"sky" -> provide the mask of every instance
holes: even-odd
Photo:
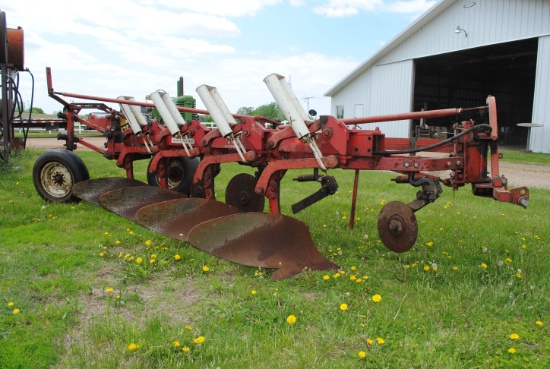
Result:
[[[56,91],[107,97],[132,96],[139,101],[145,101],[145,96],[159,89],[165,90],[172,96],[176,96],[176,83],[180,76],[184,77],[185,94],[197,98],[197,108],[205,108],[194,89],[203,84],[215,86],[231,111],[235,112],[241,107],[257,107],[274,101],[263,81],[268,74],[277,73],[286,77],[304,108],[314,108],[320,114],[330,114],[330,98],[323,96],[327,91],[404,30],[420,15],[435,4],[436,0],[171,0],[104,0],[84,1],[52,0],[46,1],[19,0],[4,2],[0,9],[6,13],[8,28],[24,28],[25,67],[33,73],[35,80],[34,106],[40,107],[47,113],[58,111],[63,107],[47,95],[45,67],[52,67],[53,86]],[[20,90],[25,104],[31,100],[31,79],[28,73],[20,73]]]

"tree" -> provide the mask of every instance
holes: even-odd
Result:
[[[284,115],[278,106],[275,102],[270,102],[272,103],[262,105],[256,108],[248,107],[242,107],[238,109],[237,114],[247,115],[254,116],[262,116],[266,118],[282,121],[285,120]]]
[[[39,107],[33,107],[31,111],[31,109],[26,109],[23,111],[27,113],[30,112],[38,114],[45,114],[43,109]]]

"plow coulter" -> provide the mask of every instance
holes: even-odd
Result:
[[[215,87],[203,85],[196,90],[207,110],[176,105],[165,91],[154,91],[148,97],[151,102],[139,102],[125,95],[115,99],[55,91],[52,84],[51,71],[47,70],[49,95],[65,106],[60,116],[68,129],[57,137],[64,140],[67,150],[47,151],[37,161],[33,171],[35,186],[42,197],[50,201],[68,201],[80,199],[93,203],[165,236],[189,243],[196,248],[226,260],[249,266],[277,269],[271,277],[276,280],[292,277],[305,269],[324,270],[338,268],[317,250],[305,223],[280,213],[280,180],[292,169],[311,169],[312,174],[298,176],[298,182],[313,181],[319,183],[320,189],[292,206],[294,214],[337,192],[338,185],[335,177],[328,175],[330,169],[348,169],[356,172],[351,201],[350,228],[353,228],[360,171],[381,170],[396,172],[395,183],[418,187],[416,197],[407,204],[395,201],[385,204],[378,217],[378,232],[383,243],[393,252],[405,252],[415,244],[418,232],[416,212],[438,199],[444,186],[456,189],[470,184],[473,194],[527,207],[530,191],[525,187],[508,190],[506,178],[499,173],[498,130],[495,98],[489,95],[484,105],[473,108],[456,108],[340,120],[328,115],[313,120],[302,108],[284,78],[276,74],[268,75],[264,81],[287,119],[286,125],[267,118],[231,114]],[[448,117],[453,127],[448,139],[413,138],[388,138],[378,129],[359,129],[360,124]],[[90,179],[85,164],[72,152],[79,145],[83,145],[116,162],[126,173],[126,178],[106,178]],[[215,199],[214,179],[226,163],[237,163],[255,168],[256,175],[241,173],[234,176],[226,186],[225,202]],[[104,148],[96,147],[75,134],[75,122],[102,133],[106,139]],[[133,162],[149,159],[147,184],[134,179]],[[99,109],[105,113],[103,117],[82,118],[79,114],[82,109]],[[207,114],[213,118],[216,127],[208,128],[198,120],[197,114]],[[158,112],[156,119],[144,115],[143,110],[149,108]],[[88,100],[83,103],[66,102],[61,96]],[[120,111],[107,107],[106,102],[119,104]],[[475,115],[485,118],[481,121],[472,119]]]

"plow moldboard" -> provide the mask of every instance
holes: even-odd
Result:
[[[157,203],[143,207],[137,211],[135,219],[137,223],[156,232],[181,241],[187,241],[189,233],[193,227],[199,224],[212,219],[237,213],[238,209],[221,202],[199,198],[184,198]]]
[[[143,187],[136,187],[126,188],[105,193],[99,197],[99,204],[104,208],[116,214],[131,220],[135,220],[136,212],[140,209],[145,206],[164,201],[183,198],[186,198],[186,195],[172,190],[150,186],[145,186]]]
[[[82,181],[75,184],[72,189],[72,192],[74,196],[88,202],[99,206],[99,197],[108,192],[126,188],[142,186],[147,186],[146,183],[130,178],[122,178],[114,177],[112,178],[101,178]]]
[[[199,224],[191,230],[188,242],[196,248],[226,260],[249,266],[279,269],[272,276],[273,281],[288,278],[300,273],[306,268],[313,270],[327,270],[339,267],[325,258],[315,246],[309,232],[308,226],[301,221],[279,214],[249,213],[241,213],[215,219]]]

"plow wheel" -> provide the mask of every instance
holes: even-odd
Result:
[[[385,205],[380,212],[378,219],[378,229],[379,235],[382,241],[387,248],[397,253],[401,253],[409,250],[414,244],[416,240],[418,232],[418,225],[413,211],[408,205],[398,201],[394,201]]]
[[[89,179],[89,173],[84,163],[81,158],[72,152],[62,149],[48,151],[42,154],[35,163],[33,169],[33,183],[39,195],[45,200],[53,202],[68,202],[78,200],[72,194],[73,186],[77,183]]]
[[[158,162],[158,165],[152,173],[150,172],[153,159],[152,158],[147,170],[147,181],[149,185],[160,187],[159,171],[164,173],[164,170],[168,170],[168,189],[169,189],[189,195],[192,181],[198,165],[198,160],[185,157],[174,157],[162,159]]]
[[[242,173],[233,177],[230,181],[226,189],[226,194],[225,196],[226,204],[230,205],[236,208],[241,212],[263,212],[265,201],[265,197],[255,193],[255,188],[257,180],[253,175]]]

